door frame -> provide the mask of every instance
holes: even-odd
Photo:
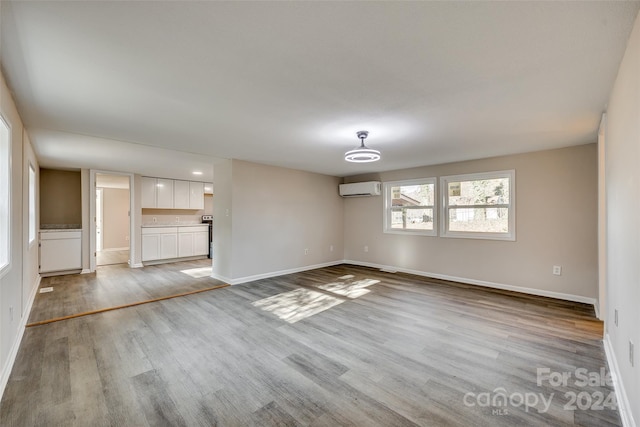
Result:
[[[89,202],[90,200],[89,212],[90,216],[89,248],[90,272],[96,272],[96,174],[113,175],[125,176],[129,177],[129,193],[130,191],[129,208],[130,235],[129,244],[129,258],[128,263],[130,268],[136,267],[134,263],[136,252],[136,235],[135,231],[137,226],[135,222],[135,217],[132,213],[135,198],[134,179],[134,173],[129,173],[90,169],[90,191]]]

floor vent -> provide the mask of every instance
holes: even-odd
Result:
[[[39,293],[44,293],[53,292],[54,288],[52,287],[44,287],[39,290]]]

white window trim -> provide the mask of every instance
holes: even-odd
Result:
[[[442,219],[440,223],[440,236],[450,238],[482,239],[489,240],[495,240],[516,241],[516,183],[515,170],[504,170],[502,171],[486,172],[446,176],[440,177],[440,192],[441,196],[440,211],[440,216]],[[510,180],[509,191],[509,203],[502,205],[489,205],[493,208],[498,207],[507,207],[509,214],[508,225],[509,233],[470,232],[468,231],[449,231],[448,198],[448,192],[447,190],[449,182],[469,181],[496,178],[507,178]],[[474,207],[485,207],[485,205],[471,205],[467,206],[456,206],[457,208]]]
[[[383,232],[387,234],[413,235],[428,236],[437,236],[438,225],[438,211],[437,207],[438,193],[437,178],[433,177],[428,178],[414,179],[407,180],[391,181],[383,182],[384,200]],[[432,207],[434,225],[432,230],[426,230],[422,231],[418,230],[406,230],[394,229],[390,227],[390,215],[391,206],[389,206],[391,198],[390,196],[391,188],[400,185],[418,185],[421,184],[432,184],[434,189],[434,204]]]
[[[7,151],[7,179],[4,181],[4,177],[0,177],[0,180],[3,180],[7,187],[7,230],[0,230],[0,233],[6,233],[7,239],[6,243],[7,257],[5,264],[0,265],[0,278],[4,276],[10,269],[12,264],[12,243],[12,228],[11,224],[12,206],[11,200],[12,172],[12,129],[10,124],[0,113],[0,120],[6,127],[8,132]]]
[[[33,164],[29,161],[28,166],[28,247],[31,248],[36,243],[38,235],[37,224],[37,173]]]

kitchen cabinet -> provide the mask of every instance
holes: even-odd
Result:
[[[176,180],[174,183],[174,209],[190,209],[190,182],[186,181]]]
[[[141,184],[141,208],[156,208],[157,178],[146,177],[142,177]]]
[[[191,226],[159,227],[142,227],[142,261],[152,261],[185,257],[200,256],[204,256],[208,255],[209,246],[208,225],[195,225]]]
[[[201,182],[195,182],[162,178],[142,177],[141,186],[141,208],[164,209],[181,209],[204,210],[204,204],[205,184]]]
[[[156,208],[163,209],[174,209],[174,180],[169,179],[157,178],[157,187]]]
[[[146,227],[142,229],[142,261],[169,259],[178,257],[178,252],[177,227]]]
[[[178,228],[178,257],[184,257],[206,255],[208,254],[208,225],[200,225],[196,226],[186,226]]]
[[[200,182],[189,182],[190,190],[190,195],[189,208],[193,209],[204,210],[204,183]]]
[[[78,270],[82,270],[82,232],[78,230],[66,230],[62,231],[40,231],[40,273],[59,272]]]

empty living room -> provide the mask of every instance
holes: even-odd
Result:
[[[635,347],[640,341],[640,1],[414,1],[0,1],[0,426],[637,426],[640,421],[640,361]]]

